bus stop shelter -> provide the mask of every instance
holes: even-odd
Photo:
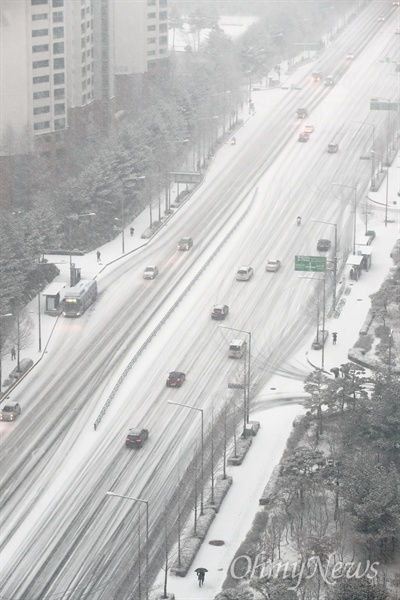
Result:
[[[66,283],[58,282],[52,282],[46,289],[42,294],[45,298],[45,314],[51,314],[58,313],[58,309],[60,302],[60,294],[63,289],[66,285]]]
[[[361,263],[362,265],[363,256],[361,255],[350,255],[347,261],[346,266],[350,267],[350,273],[349,271],[350,278],[357,281],[360,277],[362,268]]]

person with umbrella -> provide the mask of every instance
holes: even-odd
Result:
[[[201,587],[203,585],[205,577],[205,573],[209,571],[205,568],[198,568],[194,570],[197,574],[199,585]]]

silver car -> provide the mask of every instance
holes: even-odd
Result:
[[[5,405],[4,405],[0,413],[0,420],[3,421],[13,421],[21,412],[21,408],[19,404],[17,403],[9,403]]]
[[[253,275],[253,268],[249,266],[243,266],[238,269],[236,276],[236,280],[241,281],[248,281]]]
[[[144,271],[143,276],[144,279],[153,279],[157,276],[159,272],[158,267],[153,265],[154,266],[147,266]]]

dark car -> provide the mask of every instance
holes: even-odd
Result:
[[[136,428],[132,428],[134,429],[130,429],[126,437],[125,444],[126,446],[134,448],[141,448],[147,440],[149,436],[149,431],[146,429]]]
[[[193,241],[191,237],[183,237],[178,243],[178,250],[189,250],[193,245]]]
[[[317,71],[312,73],[311,76],[312,81],[317,82],[321,81],[323,76],[322,73]]]
[[[226,305],[214,305],[213,309],[211,313],[211,318],[214,319],[220,320],[224,320],[229,313],[229,307]]]
[[[310,138],[310,135],[306,132],[301,132],[298,137],[298,141],[301,142],[308,142]]]
[[[13,421],[21,412],[21,408],[19,404],[17,403],[9,403],[5,405],[4,405],[1,411],[0,412],[0,420],[3,421]]]
[[[181,387],[186,378],[186,377],[185,373],[176,371],[174,371],[169,373],[166,383],[167,387]]]
[[[317,245],[317,250],[320,251],[327,251],[330,249],[331,245],[331,241],[328,239],[319,239]]]
[[[307,118],[308,114],[308,110],[305,108],[298,108],[296,113],[297,117],[298,118],[302,119]]]

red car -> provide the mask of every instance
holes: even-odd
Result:
[[[298,141],[301,142],[308,142],[310,137],[310,135],[306,132],[301,132],[298,137]]]
[[[176,371],[174,371],[169,373],[166,383],[167,387],[181,387],[182,383],[185,381],[186,377],[185,373]]]

